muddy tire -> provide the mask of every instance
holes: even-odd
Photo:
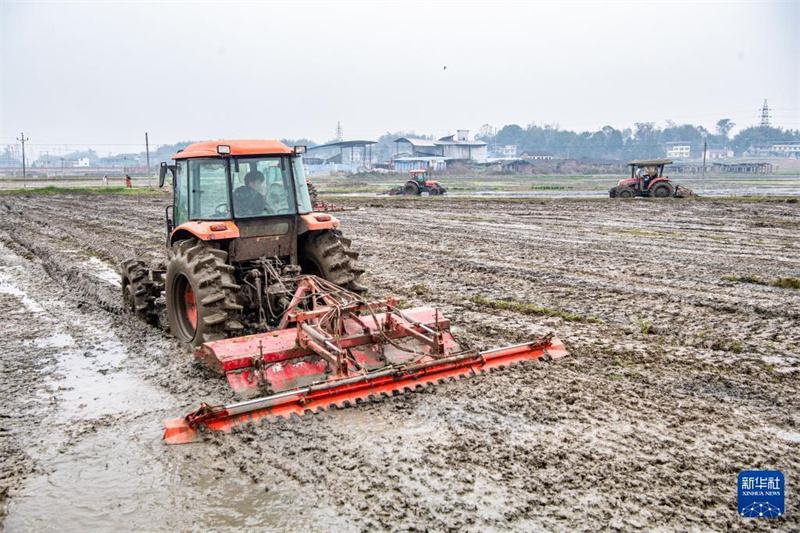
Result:
[[[409,196],[415,196],[419,194],[419,188],[416,184],[412,183],[408,183],[404,186],[403,191],[404,195]]]
[[[674,189],[671,184],[667,183],[659,183],[654,186],[650,192],[650,196],[654,198],[666,198],[674,196]]]
[[[617,194],[618,197],[627,199],[628,198],[632,198],[635,196],[634,192],[631,188],[627,187],[623,187],[623,188],[618,189]]]
[[[151,324],[158,324],[158,317],[155,301],[159,295],[159,291],[149,276],[148,268],[142,260],[129,259],[120,264],[120,268],[123,301],[125,311]]]
[[[233,277],[234,267],[227,264],[227,252],[215,249],[196,239],[188,239],[174,244],[170,251],[166,272],[165,288],[167,312],[171,333],[180,341],[192,347],[198,346],[205,342],[224,339],[241,331],[243,327],[237,318],[243,306],[236,304],[236,295],[240,287],[236,285]]]
[[[335,284],[357,293],[364,293],[367,289],[359,282],[364,270],[358,267],[357,260],[359,253],[351,250],[351,239],[344,237],[339,230],[324,230],[307,234],[300,242],[298,252],[299,260],[303,273],[318,276]]]
[[[435,188],[431,188],[429,191],[430,196],[438,196],[442,193],[441,192],[438,188],[434,187]]]

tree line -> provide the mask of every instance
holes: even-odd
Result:
[[[736,155],[741,155],[752,147],[767,147],[775,143],[800,141],[800,130],[785,130],[781,128],[756,126],[744,129],[731,138],[729,133],[736,126],[729,118],[718,120],[714,133],[704,127],[687,124],[678,125],[668,120],[666,127],[661,128],[652,122],[638,122],[633,128],[617,129],[611,126],[605,126],[594,132],[578,132],[560,129],[556,126],[531,124],[524,128],[515,124],[505,126],[492,134],[487,134],[486,129],[476,137],[492,145],[516,145],[518,154],[527,151],[543,151],[552,153],[556,157],[614,159],[653,158],[665,156],[667,143],[674,142],[690,143],[692,156],[701,156],[705,142],[711,148],[733,150]]]

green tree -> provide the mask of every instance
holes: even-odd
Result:
[[[716,128],[717,134],[727,141],[730,132],[736,125],[730,118],[724,118],[719,120],[716,124]]]

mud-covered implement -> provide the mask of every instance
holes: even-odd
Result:
[[[204,403],[198,410],[178,419],[165,421],[165,440],[173,444],[193,442],[200,428],[227,431],[243,422],[305,414],[334,406],[341,407],[373,397],[391,394],[532,359],[554,360],[567,354],[563,344],[550,336],[532,342],[486,351],[462,350],[450,332],[450,322],[435,309],[427,307],[401,310],[393,298],[368,302],[355,294],[315,276],[303,276],[297,282],[295,294],[276,331],[202,344],[194,354],[217,372],[224,374],[235,391],[241,394],[260,397],[227,406],[210,406]]]

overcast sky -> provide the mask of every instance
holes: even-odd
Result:
[[[320,143],[332,138],[339,120],[346,138],[375,139],[384,132],[401,130],[443,135],[464,127],[474,133],[483,125],[555,123],[566,129],[593,130],[608,124],[622,129],[640,121],[695,123],[711,128],[719,118],[732,118],[740,127],[756,124],[763,99],[769,98],[775,125],[800,129],[800,1],[699,3],[523,2],[297,2],[275,3],[191,2],[17,2],[2,0],[0,47],[0,144],[11,143],[23,130],[32,145],[96,146],[141,144],[146,130],[154,145],[189,139],[308,137]]]

